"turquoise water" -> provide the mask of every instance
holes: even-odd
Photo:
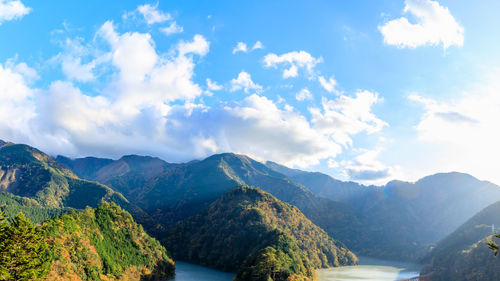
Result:
[[[199,266],[193,264],[182,262],[176,261],[176,276],[174,281],[232,281],[234,274],[222,272],[205,267]]]
[[[365,257],[359,257],[360,261],[358,266],[349,266],[319,270],[318,273],[319,281],[350,281],[354,280],[373,281],[391,281],[405,279],[418,276],[422,266],[418,264],[393,261],[389,261]]]
[[[319,281],[351,281],[355,280],[372,281],[392,281],[410,278],[418,275],[423,266],[417,264],[393,261],[389,261],[364,257],[360,257],[360,265],[356,266],[350,266],[326,269],[318,270]],[[222,272],[205,267],[183,262],[176,262],[176,277],[173,281],[232,281],[234,274]]]

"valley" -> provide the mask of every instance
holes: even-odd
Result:
[[[0,195],[0,207],[7,217],[14,218],[21,210],[34,224],[43,225],[57,218],[91,210],[110,203],[128,212],[155,241],[159,241],[173,259],[180,262],[175,280],[188,281],[198,278],[216,278],[242,280],[262,280],[269,278],[276,280],[314,280],[325,281],[361,278],[376,276],[380,280],[394,280],[417,276],[424,262],[423,274],[435,274],[437,280],[443,260],[469,258],[453,254],[449,241],[457,241],[453,249],[466,249],[474,244],[471,255],[479,251],[484,258],[493,254],[482,241],[492,239],[487,232],[475,234],[468,240],[457,240],[454,233],[484,225],[500,225],[494,218],[500,211],[493,202],[500,201],[500,187],[460,173],[435,174],[413,183],[393,181],[384,186],[365,186],[349,182],[342,182],[323,174],[290,169],[275,163],[261,163],[246,156],[228,153],[211,156],[203,160],[186,163],[168,163],[158,158],[132,155],[115,160],[92,157],[73,159],[61,156],[53,158],[32,147],[5,142],[0,149],[0,169],[6,171]],[[64,266],[78,267],[80,262],[71,257]],[[455,205],[464,205],[457,213]],[[92,227],[84,231],[91,235]],[[195,264],[219,270],[213,271]],[[494,266],[484,262],[487,268]]]

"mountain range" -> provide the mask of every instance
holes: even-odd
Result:
[[[168,163],[156,158],[140,156],[126,156],[116,160],[90,158],[70,159],[60,156],[55,158],[83,178],[100,181],[118,191],[129,195],[128,199],[143,209],[160,222],[164,228],[168,228],[202,210],[224,193],[237,186],[248,185],[259,187],[283,201],[296,206],[312,221],[333,237],[343,242],[351,249],[363,255],[392,259],[418,260],[427,254],[431,247],[483,208],[500,199],[500,187],[488,182],[478,180],[470,175],[455,172],[431,175],[413,183],[393,180],[384,186],[368,186],[337,180],[325,174],[291,169],[273,162],[262,163],[243,155],[226,153],[214,155],[202,160],[181,164]],[[90,174],[87,167],[100,167]],[[121,167],[120,171],[111,167]],[[96,161],[103,165],[95,165]]]
[[[281,268],[273,278],[296,276],[305,279],[314,278],[314,268],[355,263],[355,257],[348,249],[363,255],[389,259],[423,261],[429,264],[424,272],[433,272],[441,277],[439,267],[453,259],[458,263],[474,264],[469,257],[486,258],[488,251],[480,247],[488,237],[487,233],[475,234],[471,239],[449,247],[446,241],[459,241],[456,231],[468,233],[478,224],[474,215],[500,199],[500,187],[487,181],[481,181],[467,174],[454,172],[431,175],[414,182],[392,181],[383,186],[369,186],[337,180],[325,174],[294,169],[272,162],[260,162],[244,155],[225,153],[186,163],[170,163],[152,156],[126,155],[117,160],[93,157],[72,159],[62,156],[53,158],[30,146],[1,141],[0,146],[0,208],[11,216],[22,210],[36,223],[89,207],[96,208],[106,202],[113,202],[129,212],[145,231],[163,242],[176,257],[227,271],[238,272],[239,281],[255,273],[257,263],[269,256],[293,262]],[[234,229],[236,225],[243,234],[254,235],[259,228],[263,235],[245,247],[235,243],[232,248],[238,257],[232,256],[224,247],[210,241],[239,241],[243,238],[230,231],[217,232],[217,229]],[[302,229],[307,225],[315,238],[305,248]],[[322,246],[313,251],[321,254],[313,258],[308,250],[314,243]],[[269,269],[258,270],[262,276],[270,276]],[[463,255],[464,251],[469,251],[475,255]],[[486,221],[482,224],[497,223]]]

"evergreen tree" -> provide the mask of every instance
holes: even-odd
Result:
[[[5,250],[7,239],[7,232],[9,225],[7,221],[7,218],[2,210],[0,210],[0,280],[7,280],[9,275],[9,273],[7,269],[7,257],[5,254]]]
[[[6,267],[8,274],[0,280],[14,280],[18,281],[27,280],[36,280],[45,276],[49,270],[50,262],[50,256],[47,250],[47,246],[43,239],[42,235],[33,225],[29,219],[28,220],[22,212],[15,217],[10,225],[5,232],[6,236],[3,242],[4,245],[1,254],[6,261]]]

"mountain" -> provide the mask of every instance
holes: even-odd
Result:
[[[500,199],[500,187],[489,182],[479,180],[467,174],[453,172],[436,174],[421,179],[414,183],[399,181],[392,181],[384,186],[365,186],[350,182],[345,182],[334,179],[327,175],[315,172],[307,172],[290,168],[271,162],[266,162],[267,166],[286,175],[309,189],[318,195],[345,203],[357,210],[365,219],[364,231],[370,234],[359,238],[354,244],[346,243],[351,248],[364,255],[375,256],[390,259],[401,259],[417,260],[426,254],[431,246],[450,233],[483,208]]]
[[[366,186],[353,182],[346,182],[335,179],[328,175],[318,172],[310,172],[289,168],[271,161],[267,161],[266,166],[278,172],[283,174],[312,191],[314,193],[322,197],[328,198],[337,201],[347,203],[357,209],[362,208],[366,205],[363,199],[368,198],[367,194],[373,194],[379,188],[375,186]]]
[[[11,218],[15,217],[20,211],[27,216],[32,222],[37,224],[54,217],[58,216],[62,214],[72,212],[73,208],[64,207],[64,208],[42,206],[39,202],[34,199],[26,197],[16,196],[10,193],[3,192],[5,193],[0,193],[0,208],[5,214],[7,216]]]
[[[155,157],[132,155],[128,155],[116,160],[101,158],[91,157],[72,159],[62,156],[57,156],[56,160],[70,169],[81,178],[98,182],[111,187],[116,191],[121,193],[128,198],[133,198],[138,195],[134,194],[140,190],[136,188],[146,184],[146,182],[158,176],[167,170],[180,164],[172,164]]]
[[[456,230],[441,241],[437,245],[426,259],[428,264],[422,271],[423,274],[432,274],[432,280],[498,280],[498,274],[500,271],[500,262],[498,257],[494,257],[493,252],[488,247],[485,242],[492,239],[492,226],[496,227],[500,226],[500,201],[490,205],[471,218]]]
[[[0,193],[6,193],[30,199],[41,207],[51,209],[62,209],[66,208],[83,209],[88,206],[97,207],[103,202],[114,202],[133,214],[138,221],[153,232],[160,232],[161,228],[151,217],[141,209],[127,200],[123,195],[100,183],[80,179],[70,170],[49,156],[37,149],[23,144],[7,143],[0,148]]]
[[[282,202],[270,194],[260,189],[245,186],[233,189],[222,196],[201,213],[180,222],[171,230],[165,240],[165,244],[177,259],[184,260],[216,268],[225,271],[238,272],[234,280],[265,280],[272,275],[274,280],[312,280],[314,273],[314,269],[325,267],[356,264],[357,257],[340,242],[333,239],[324,231],[315,225],[300,212],[298,208]],[[294,279],[288,279],[291,275],[295,275]]]
[[[0,280],[104,280],[165,280],[172,279],[175,274],[175,266],[173,260],[168,256],[164,247],[156,240],[145,233],[142,227],[134,222],[131,215],[113,203],[104,203],[95,209],[89,208],[79,212],[74,211],[51,219],[42,223],[35,228],[22,212],[12,218],[11,223],[4,223],[4,218],[0,213],[2,243],[0,245]]]
[[[296,206],[309,218],[326,230],[330,234],[340,240],[353,240],[352,227],[364,224],[353,209],[346,205],[316,195],[306,188],[285,176],[246,156],[229,153],[224,153],[211,156],[201,161],[193,161],[183,164],[174,164],[163,162],[156,158],[146,158],[139,156],[127,156],[103,167],[91,178],[108,185],[116,190],[124,193],[131,202],[136,204],[154,217],[166,227],[173,226],[178,221],[193,215],[205,208],[223,194],[235,187],[242,185],[250,185],[259,187],[272,194],[281,200]],[[110,168],[125,166],[125,161],[127,169],[123,173],[117,172],[119,168]],[[82,170],[75,169],[75,173],[80,175]],[[77,158],[72,161],[83,161]],[[71,168],[75,165],[66,165]]]

